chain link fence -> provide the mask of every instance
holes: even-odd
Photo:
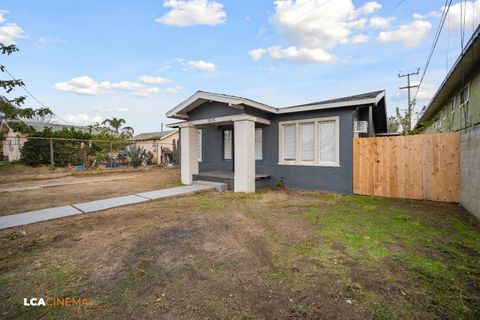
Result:
[[[7,161],[20,161],[29,166],[47,165],[53,167],[75,167],[80,170],[98,167],[112,168],[144,165],[164,165],[173,166],[179,163],[178,146],[178,140],[171,143],[148,143],[144,141],[126,140],[90,140],[59,138],[29,137],[19,135],[5,137],[0,143],[0,160]]]

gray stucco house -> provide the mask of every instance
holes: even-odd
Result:
[[[183,120],[168,126],[180,129],[181,159],[181,179],[183,184],[190,184],[195,180],[224,181],[236,192],[254,192],[256,188],[272,186],[279,180],[283,178],[286,188],[352,193],[353,185],[353,137],[372,136],[387,132],[387,119],[385,101],[385,91],[377,91],[341,98],[282,108],[277,108],[242,97],[199,91],[166,113],[168,118]]]

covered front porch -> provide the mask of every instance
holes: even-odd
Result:
[[[195,180],[202,180],[227,183],[230,189],[236,192],[255,192],[256,188],[266,187],[270,185],[270,177],[268,173],[256,173],[255,148],[255,130],[256,126],[270,125],[270,121],[266,119],[246,114],[237,114],[228,116],[190,121],[181,122],[176,124],[180,129],[181,157],[181,180],[183,184],[189,185]],[[199,153],[204,152],[199,147],[198,130],[216,128],[219,130],[224,127],[230,127],[233,131],[233,140],[231,165],[232,171],[225,170],[224,168],[214,166],[199,173]],[[201,141],[200,147],[204,144],[218,144],[217,140],[213,141],[205,138],[206,141]]]
[[[193,181],[208,181],[224,183],[228,185],[228,190],[234,190],[234,171],[208,171],[206,172],[201,172],[193,175]],[[255,173],[255,188],[257,189],[269,187],[271,180],[271,176],[267,174]]]

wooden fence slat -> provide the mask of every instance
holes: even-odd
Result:
[[[441,133],[443,134],[366,138],[355,138],[353,142],[353,187],[354,193],[358,194],[405,198],[455,202],[459,202],[460,176],[459,172],[460,168],[459,160],[460,138],[459,133]]]

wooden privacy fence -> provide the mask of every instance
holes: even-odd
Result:
[[[460,137],[458,133],[442,133],[440,134],[432,134],[405,136],[365,138],[355,138],[353,142],[353,179],[354,193],[358,194],[402,198],[455,202],[459,202],[460,178],[459,170],[460,166]]]

